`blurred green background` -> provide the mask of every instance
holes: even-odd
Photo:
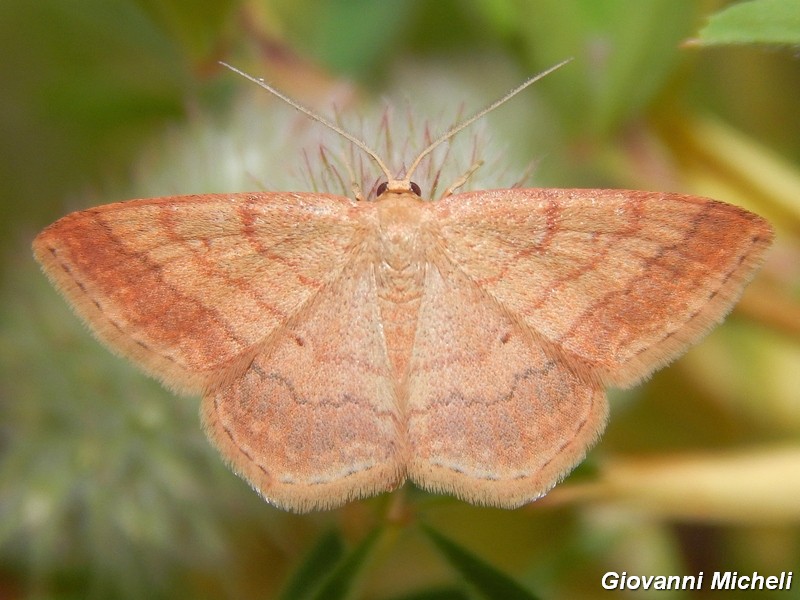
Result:
[[[599,585],[604,572],[678,575],[725,570],[772,575],[800,566],[800,119],[797,111],[800,94],[800,9],[794,0],[740,2],[676,0],[385,0],[223,0],[192,3],[175,0],[4,0],[0,5],[0,251],[0,598],[372,598],[376,599],[702,597],[695,592],[608,592]],[[756,211],[774,223],[778,236],[765,266],[727,322],[679,361],[634,390],[612,393],[610,428],[584,464],[546,498],[514,512],[482,508],[409,489],[328,512],[299,516],[272,509],[224,467],[202,435],[195,398],[176,398],[95,343],[37,269],[29,245],[38,230],[71,210],[132,197],[272,186],[281,147],[269,139],[271,126],[294,113],[264,100],[262,91],[217,65],[223,59],[266,79],[324,112],[341,88],[365,102],[391,93],[400,106],[407,97],[444,109],[446,127],[462,102],[469,113],[528,76],[572,55],[576,60],[491,115],[492,132],[517,166],[534,162],[533,181],[540,186],[628,187],[708,195]],[[800,597],[800,571],[794,589],[781,597]],[[242,145],[258,149],[253,163]]]

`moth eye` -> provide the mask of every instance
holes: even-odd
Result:
[[[410,183],[410,187],[412,192],[418,196],[421,197],[421,190],[417,183],[411,182]]]
[[[388,182],[383,182],[378,185],[376,192],[376,195],[379,196],[386,192],[388,186]]]

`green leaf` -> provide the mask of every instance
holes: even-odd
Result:
[[[383,532],[383,528],[377,527],[365,539],[342,560],[336,566],[319,588],[315,589],[313,594],[304,597],[322,600],[337,600],[350,597],[365,564],[372,554],[373,549]]]
[[[453,541],[431,528],[426,526],[424,530],[447,560],[461,575],[467,583],[471,585],[481,598],[488,600],[536,600],[537,597],[523,587],[510,577],[484,561]]]
[[[338,531],[332,531],[323,535],[291,578],[280,597],[281,600],[295,600],[309,597],[314,590],[319,587],[324,579],[329,576],[345,553],[344,541]]]
[[[470,598],[465,592],[460,589],[452,587],[443,587],[407,594],[392,598],[392,600],[470,600]]]
[[[350,0],[346,2],[328,2],[320,0],[309,0],[301,2],[294,0],[277,0],[270,3],[270,11],[275,14],[287,38],[292,40],[301,53],[312,56],[317,61],[335,73],[344,73],[351,77],[362,78],[372,74],[395,55],[398,45],[402,43],[416,4],[405,0],[385,0],[378,2],[371,0]]]
[[[699,32],[698,43],[705,45],[745,44],[752,43],[777,44],[800,44],[800,6],[797,0],[754,0],[733,5],[713,15],[706,26]]]
[[[548,98],[562,116],[562,125],[566,130],[583,137],[608,135],[645,110],[669,81],[679,57],[678,46],[692,32],[698,4],[681,0],[649,0],[645,3],[626,0],[571,0],[538,0],[534,2],[509,2],[500,7],[490,0],[478,2],[489,25],[503,28],[502,35],[517,43],[532,72],[540,71],[568,57],[575,57],[575,62],[536,85],[537,92]],[[508,28],[510,23],[517,28],[516,32]],[[506,13],[516,11],[510,19]]]
[[[220,39],[237,5],[236,0],[216,0],[212,2],[196,2],[190,3],[180,0],[135,0],[134,3],[170,38],[178,42],[189,56],[197,60],[206,60],[220,44]]]

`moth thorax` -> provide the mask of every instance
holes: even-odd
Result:
[[[393,270],[402,271],[424,259],[424,250],[422,240],[422,227],[424,214],[423,205],[418,198],[410,194],[403,194],[396,197],[385,198],[378,203],[378,229],[379,253],[382,261]]]

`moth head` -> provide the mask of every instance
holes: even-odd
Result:
[[[407,179],[390,179],[379,184],[376,191],[377,197],[380,197],[387,193],[390,194],[406,194],[410,192],[419,197],[421,197],[422,193],[419,185],[416,183]]]

